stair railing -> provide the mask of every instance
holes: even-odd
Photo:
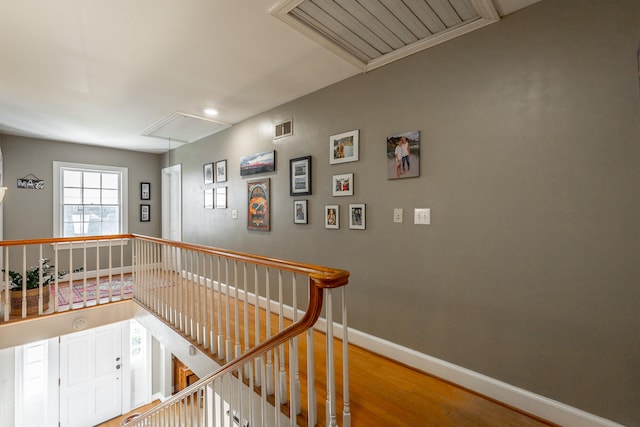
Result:
[[[164,406],[182,416],[188,416],[187,409],[195,411],[196,406],[183,403],[200,401],[210,422],[213,413],[229,422],[247,422],[251,425],[279,425],[284,422],[294,425],[313,425],[324,417],[328,426],[337,425],[337,402],[342,401],[343,425],[350,426],[350,420],[345,287],[349,279],[346,271],[130,234],[121,235],[0,241],[0,323],[94,306],[131,298],[180,332],[197,347],[219,361],[224,368],[178,396]],[[51,267],[50,271],[37,271],[35,289],[29,289],[27,277],[34,266],[39,266],[44,258]],[[335,331],[342,334],[342,353],[334,348]],[[18,287],[11,272],[19,274],[23,279]],[[159,408],[153,414],[167,416],[163,409]],[[316,359],[316,354],[325,356],[325,364]],[[323,344],[316,329],[325,332]],[[214,400],[204,406],[204,396]],[[136,420],[127,425],[147,425]],[[325,389],[317,395],[316,384]],[[213,425],[200,418],[200,425]],[[306,355],[306,363],[301,362],[300,354]],[[316,322],[324,308],[324,318]]]
[[[210,426],[239,424],[252,426],[285,425],[315,425],[318,418],[324,416],[328,426],[337,426],[337,400],[341,399],[343,425],[350,426],[346,313],[344,285],[349,281],[346,271],[201,246],[140,236],[134,239],[135,283],[134,299],[194,343],[202,351],[207,352],[225,366],[140,417],[128,422],[125,426],[176,425]],[[314,342],[318,340],[312,326],[323,322],[326,338],[320,349]],[[334,327],[342,332],[342,354],[334,348]],[[317,405],[316,386],[319,382],[326,390],[324,405]],[[303,351],[306,346],[306,365],[300,366],[299,352]],[[324,365],[315,359],[315,354],[324,352],[326,360]],[[337,387],[336,370],[342,370],[341,389]],[[318,322],[324,303],[325,321]],[[341,308],[334,307],[332,301],[337,298]],[[316,370],[323,372],[325,377],[316,375]],[[342,320],[341,326],[334,318]]]
[[[37,316],[85,308],[94,305],[98,305],[130,298],[132,294],[132,283],[129,275],[133,271],[131,252],[127,247],[134,235],[113,235],[70,238],[53,238],[22,240],[0,241],[0,312],[0,322],[24,319],[31,316]]]

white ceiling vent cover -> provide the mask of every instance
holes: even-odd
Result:
[[[207,136],[223,130],[231,126],[230,124],[188,114],[179,112],[175,112],[170,114],[155,124],[143,131],[142,135],[160,138],[188,143],[194,142]]]
[[[491,0],[281,0],[269,10],[273,15],[364,71],[376,68],[498,21],[500,17]]]

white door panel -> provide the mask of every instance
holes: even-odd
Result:
[[[121,325],[118,323],[61,337],[60,346],[60,417],[61,427],[84,427],[98,424],[121,414],[122,409],[121,362]]]

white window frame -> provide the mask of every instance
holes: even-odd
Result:
[[[62,187],[63,183],[62,174],[65,169],[72,169],[86,171],[106,172],[119,173],[121,176],[121,195],[120,214],[121,234],[128,234],[128,168],[122,167],[97,165],[65,162],[53,161],[53,237],[63,237],[63,226],[62,222],[64,217],[63,212],[63,192]],[[112,244],[126,244],[126,241],[116,240]]]

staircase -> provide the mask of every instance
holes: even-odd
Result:
[[[57,297],[47,311],[39,302],[38,315],[73,310],[126,298],[130,298],[180,333],[195,346],[220,363],[220,368],[146,413],[124,422],[124,426],[234,426],[288,426],[325,424],[329,426],[350,425],[345,288],[349,274],[340,270],[130,234],[73,239],[49,239],[1,242],[3,266],[26,271],[29,259],[51,258],[57,265],[80,267],[83,272],[69,279],[86,281],[89,276],[108,277],[109,282],[130,272],[133,276],[133,294],[108,295],[60,306]],[[9,276],[5,272],[2,297],[3,321],[9,321]],[[22,289],[22,317],[27,318],[27,289]],[[55,295],[67,285],[56,278],[52,285]],[[314,329],[323,330],[325,341],[318,343],[314,338]],[[342,349],[333,348],[335,334],[342,337]],[[38,288],[40,298],[48,292],[41,279]],[[63,268],[55,267],[55,275]]]

